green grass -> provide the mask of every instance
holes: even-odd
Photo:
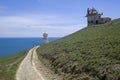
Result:
[[[47,45],[43,45],[36,51],[38,51],[39,59],[44,62],[45,65],[47,66],[56,73],[63,76],[65,80],[120,80],[120,19],[117,19],[105,24],[90,26],[79,31],[75,33],[60,39],[51,43],[45,44]]]
[[[9,56],[2,58],[0,58],[0,80],[15,80],[15,75],[17,70],[20,63],[23,59],[25,56],[27,52],[27,49],[26,51],[20,52],[20,53]]]

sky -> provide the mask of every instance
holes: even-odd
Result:
[[[42,35],[45,31],[46,32],[48,33],[49,37],[63,37],[73,33],[87,26],[87,21],[86,16],[85,18],[87,8],[93,8],[97,9],[100,13],[103,12],[103,16],[101,17],[111,17],[113,21],[113,19],[115,19],[120,18],[120,0],[0,0],[0,37],[42,37]]]

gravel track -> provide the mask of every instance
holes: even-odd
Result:
[[[59,77],[50,70],[45,67],[39,60],[37,55],[36,50],[39,46],[35,46],[37,47],[32,47],[34,48],[30,49],[26,57],[24,58],[19,67],[16,74],[16,80],[61,80],[63,79]]]

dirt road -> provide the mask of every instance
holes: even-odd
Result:
[[[39,60],[37,55],[36,50],[39,46],[37,46],[29,50],[28,54],[27,55],[21,63],[18,69],[16,76],[16,80],[62,80],[62,79],[58,77],[58,76],[53,73],[42,64]]]

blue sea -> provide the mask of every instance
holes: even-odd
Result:
[[[36,45],[41,45],[42,43],[42,38],[0,38],[0,57],[3,57],[8,56],[12,54],[14,54],[27,49],[32,47]],[[51,42],[54,41],[60,38],[57,37],[52,37],[48,39],[50,43]]]

